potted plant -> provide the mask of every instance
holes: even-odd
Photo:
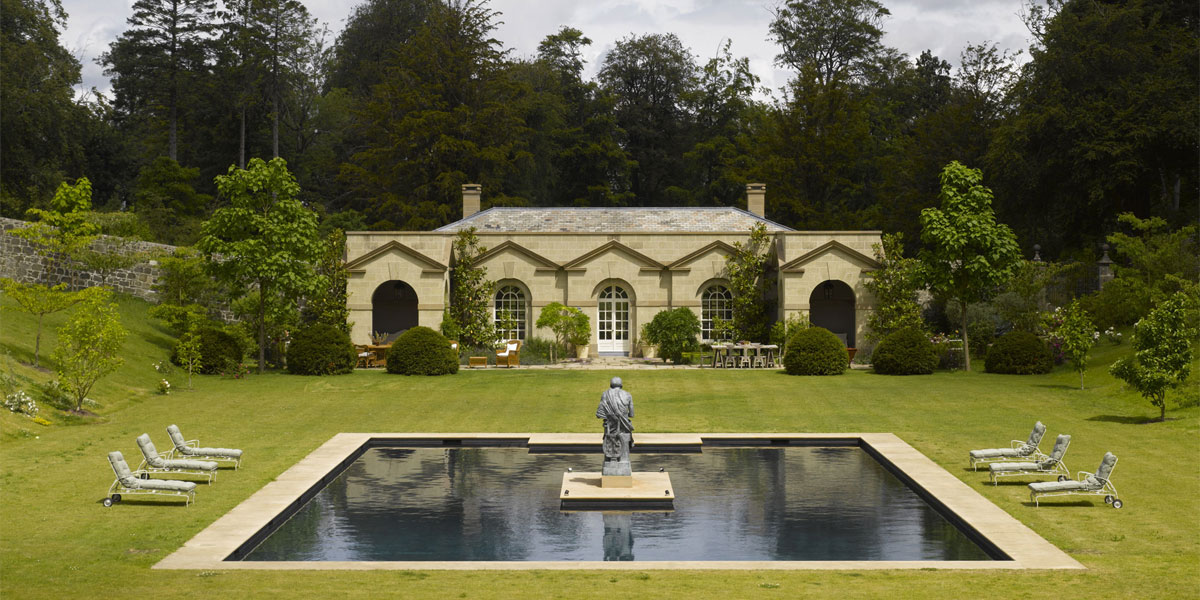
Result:
[[[565,306],[557,302],[553,302],[543,307],[535,326],[549,328],[554,332],[558,343],[564,346],[568,344],[575,346],[577,355],[580,359],[586,359],[588,355],[588,346],[591,336],[590,321],[586,314],[578,308]]]
[[[644,323],[640,329],[638,338],[639,348],[642,357],[646,359],[654,359],[657,355],[657,347],[649,341],[650,337],[648,331],[649,323]]]
[[[575,312],[569,317],[570,327],[568,335],[568,341],[575,347],[577,359],[587,359],[588,357],[591,334],[590,320],[584,312],[578,309],[571,309]]]

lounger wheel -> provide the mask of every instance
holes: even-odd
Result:
[[[1058,483],[1059,482],[1063,482],[1068,480],[1069,479],[1067,476],[1063,475],[1059,475],[1057,478]]]
[[[105,498],[102,502],[103,506],[106,507],[111,507],[114,501],[110,498]]]
[[[1111,495],[1106,495],[1103,501],[1107,504],[1111,504],[1114,502],[1115,498]]]
[[[1119,509],[1123,507],[1123,502],[1119,499],[1113,499],[1112,504],[1113,508]]]
[[[112,502],[116,503],[117,502],[121,502],[122,498],[123,497],[119,494],[113,494],[111,497]]]
[[[140,478],[144,480],[148,480],[149,478],[149,473],[143,473],[139,475]]]

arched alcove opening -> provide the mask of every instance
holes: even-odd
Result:
[[[855,330],[855,299],[853,290],[844,282],[836,280],[827,280],[817,285],[810,296],[810,324],[825,328],[837,335],[848,347],[856,347]]]
[[[418,325],[418,297],[412,286],[402,280],[390,280],[379,285],[372,294],[372,333],[378,333],[397,334]]]

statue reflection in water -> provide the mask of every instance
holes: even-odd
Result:
[[[632,514],[627,512],[602,512],[604,528],[603,543],[604,561],[634,561],[633,551]]]

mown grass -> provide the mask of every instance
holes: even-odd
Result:
[[[86,598],[111,596],[234,597],[574,598],[635,596],[688,598],[879,597],[1030,597],[1073,590],[1091,597],[1194,597],[1200,588],[1200,415],[1195,384],[1179,395],[1166,423],[1142,424],[1158,411],[1106,374],[1107,365],[1130,348],[1101,343],[1081,392],[1076,374],[1063,368],[1047,376],[1019,377],[957,372],[901,379],[857,371],[838,377],[800,378],[769,372],[681,371],[464,371],[453,377],[409,378],[375,371],[322,379],[272,374],[240,380],[200,376],[191,392],[178,371],[170,378],[177,392],[161,397],[151,391],[160,376],[150,366],[167,355],[171,337],[146,317],[144,303],[123,299],[121,313],[132,333],[125,347],[126,365],[95,389],[98,418],[82,419],[53,416],[48,427],[8,413],[0,416],[0,598]],[[588,571],[550,572],[317,572],[157,571],[150,567],[337,432],[496,431],[596,431],[595,402],[610,376],[621,375],[635,399],[639,432],[741,431],[894,432],[1089,568],[1082,572],[887,571],[875,572],[740,572]],[[1037,418],[1049,425],[1049,437],[1063,432],[1074,435],[1067,463],[1073,470],[1094,469],[1105,450],[1121,457],[1113,479],[1127,506],[1118,512],[1094,500],[1055,502],[1032,508],[1023,484],[985,486],[986,475],[966,469],[966,450],[1024,437]],[[171,422],[202,442],[245,448],[248,457],[242,471],[224,471],[213,486],[202,485],[193,507],[130,501],[105,510],[99,502],[113,477],[104,455],[113,449],[138,457],[134,436],[146,431],[162,447]],[[33,324],[12,313],[3,313],[0,346],[22,361],[31,359]],[[19,365],[17,374],[41,381],[51,376]],[[53,348],[52,334],[42,348]]]

